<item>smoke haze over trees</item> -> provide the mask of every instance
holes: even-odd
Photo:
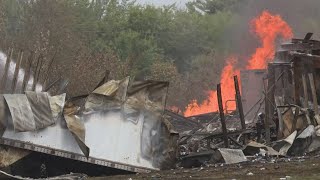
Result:
[[[69,94],[74,95],[88,93],[102,77],[107,69],[111,71],[110,78],[119,79],[129,75],[138,79],[150,79],[170,81],[170,86],[168,106],[175,106],[182,109],[193,99],[200,101],[207,97],[206,90],[214,89],[220,78],[221,69],[225,64],[226,57],[235,54],[241,57],[250,56],[259,43],[255,36],[251,33],[249,24],[250,20],[266,9],[276,14],[280,14],[294,30],[295,35],[301,37],[308,31],[320,34],[320,13],[317,9],[320,4],[319,0],[265,0],[261,1],[251,0],[205,0],[186,3],[186,8],[178,8],[173,5],[160,6],[146,5],[140,5],[132,1],[118,0],[0,0],[0,48],[5,52],[10,46],[28,52],[32,51],[44,58],[43,73],[48,68],[53,58],[53,62],[49,72],[51,81],[60,76],[70,79]],[[40,81],[44,81],[44,76]]]

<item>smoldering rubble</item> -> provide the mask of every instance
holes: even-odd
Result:
[[[319,102],[320,66],[320,42],[315,40],[310,40],[313,33],[308,33],[304,39],[294,39],[289,43],[282,44],[276,54],[274,61],[268,64],[268,70],[249,70],[241,71],[241,85],[242,83],[241,96],[237,85],[237,77],[235,77],[235,86],[237,111],[230,113],[223,109],[223,104],[219,102],[219,112],[200,115],[186,118],[171,115],[172,123],[177,126],[177,131],[180,133],[179,148],[180,155],[177,167],[183,168],[187,168],[220,164],[248,163],[253,162],[271,162],[297,158],[305,158],[319,155],[320,146],[319,139]],[[221,93],[218,84],[217,89],[217,95],[221,100]]]

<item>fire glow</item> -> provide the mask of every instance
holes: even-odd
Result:
[[[266,69],[268,63],[274,58],[275,52],[275,41],[279,35],[282,39],[287,40],[293,37],[292,31],[289,25],[278,15],[273,15],[267,11],[264,11],[260,16],[253,19],[250,23],[252,30],[252,32],[256,34],[259,39],[261,43],[261,47],[257,48],[254,54],[250,58],[246,67],[246,69]],[[231,57],[226,60],[226,66],[223,68],[220,79],[222,91],[222,98],[224,103],[228,100],[235,100],[235,94],[233,76],[236,75],[240,78],[240,69],[236,68],[237,58],[234,56]],[[210,90],[208,93],[208,98],[200,104],[195,100],[194,100],[188,105],[184,114],[186,117],[218,111],[217,95],[215,90]],[[228,103],[228,110],[236,110],[236,103]]]

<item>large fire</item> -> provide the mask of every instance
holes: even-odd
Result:
[[[274,58],[275,52],[275,39],[279,36],[283,39],[289,39],[293,37],[292,31],[289,25],[278,15],[273,15],[267,11],[264,11],[260,16],[253,19],[250,24],[251,24],[252,31],[256,34],[261,42],[261,47],[257,48],[255,52],[248,61],[246,69],[265,69],[268,63]],[[233,76],[237,74],[239,78],[240,70],[234,67],[237,61],[237,57],[232,57],[227,59],[227,63],[223,70],[222,70],[220,82],[221,82],[222,94],[222,98],[224,103],[228,100],[235,100],[235,94]],[[208,98],[200,104],[195,100],[188,105],[184,114],[186,117],[201,114],[218,111],[218,108],[216,91],[212,90],[208,92]],[[228,110],[236,110],[236,104],[234,103],[228,103]]]
[[[271,15],[269,12],[265,11],[262,14],[262,15],[252,20],[251,24],[252,30],[259,38],[262,44],[262,47],[257,48],[255,53],[251,57],[251,58],[248,62],[247,69],[266,69],[267,64],[274,58],[275,52],[275,42],[276,38],[280,35],[284,39],[289,39],[293,37],[292,31],[289,25],[278,15]]]
[[[238,75],[239,77],[240,71],[234,68],[234,65],[237,61],[236,57],[230,57],[227,61],[227,65],[223,68],[221,78],[221,89],[223,93],[222,96],[223,101],[235,99],[235,93],[233,81],[233,77],[234,75]],[[199,105],[198,104],[196,100],[189,104],[184,114],[186,117],[205,113],[218,111],[219,108],[218,108],[216,91],[209,91],[208,94],[209,94],[208,99],[203,102]],[[236,107],[235,103],[230,103],[228,107],[229,110],[234,110]]]

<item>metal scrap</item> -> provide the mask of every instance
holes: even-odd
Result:
[[[247,161],[247,159],[242,150],[238,149],[231,149],[223,148],[219,148],[218,150],[221,154],[223,158],[225,163],[228,164],[233,164]]]

